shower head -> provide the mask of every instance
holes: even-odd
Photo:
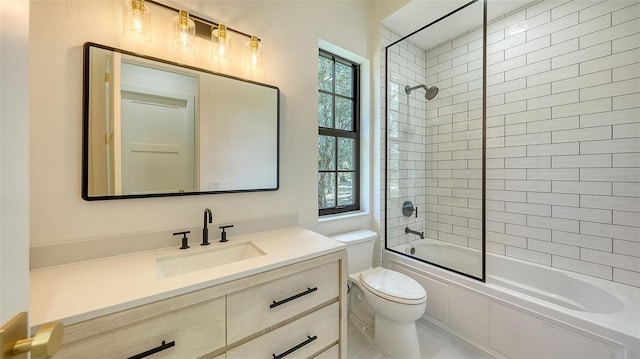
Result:
[[[439,90],[438,87],[434,86],[428,87],[423,84],[422,84],[412,87],[408,85],[405,86],[405,93],[410,96],[411,91],[418,88],[424,88],[426,92],[425,95],[425,99],[430,100],[431,100],[437,96]]]
[[[432,86],[428,88],[425,94],[425,98],[428,100],[431,100],[436,97],[439,91],[439,88],[435,86]]]

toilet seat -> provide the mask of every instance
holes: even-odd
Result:
[[[420,284],[413,279],[403,274],[381,267],[377,267],[360,273],[359,277],[359,281],[366,290],[379,297],[395,302],[405,304],[420,304],[426,302],[426,291]]]

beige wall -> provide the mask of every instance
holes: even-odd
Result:
[[[209,46],[201,39],[196,54],[184,58],[169,50],[167,20],[174,15],[158,7],[153,8],[153,41],[146,44],[136,43],[122,34],[122,10],[120,1],[34,1],[31,5],[30,28],[30,215],[31,245],[35,246],[134,233],[167,230],[200,225],[204,207],[213,209],[215,223],[281,214],[297,213],[302,226],[327,234],[375,225],[370,214],[340,221],[318,223],[316,199],[316,163],[317,53],[319,38],[328,41],[377,64],[379,60],[379,21],[401,2],[332,1],[292,1],[222,2],[184,1],[179,5],[194,13],[262,37],[265,47],[264,70],[251,79],[278,86],[281,91],[280,191],[268,192],[86,202],[81,199],[82,43],[91,41],[247,78],[251,75],[242,69],[240,57],[228,68],[213,68],[209,61]],[[374,148],[374,124],[378,122],[378,97],[369,95],[373,104],[366,111],[367,132],[366,145]],[[379,191],[378,183],[372,182],[363,196],[368,208],[377,211],[371,204]],[[369,76],[377,82],[378,66],[371,66],[376,70]],[[244,38],[235,35],[235,47],[244,42]],[[378,167],[377,155],[368,159]],[[365,172],[374,173],[372,164]]]

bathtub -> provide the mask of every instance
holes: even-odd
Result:
[[[482,275],[482,255],[481,251],[444,242],[425,238],[424,240],[414,241],[397,246],[395,250],[421,259],[436,264],[464,273],[480,278]]]
[[[447,244],[426,241],[404,245],[382,253],[385,267],[407,274],[423,285],[427,291],[427,310],[423,318],[463,339],[475,346],[499,358],[608,358],[623,359],[640,358],[640,288],[633,287],[552,268],[487,252],[486,283],[469,278],[414,259],[403,254],[411,252],[411,247],[418,256],[425,252],[455,255],[451,262],[463,265],[461,259],[477,258],[478,251],[470,249],[467,256],[461,255],[465,248],[453,245],[446,249]],[[426,260],[433,261],[427,256]]]

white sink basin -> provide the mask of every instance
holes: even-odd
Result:
[[[224,248],[209,250],[162,257],[156,259],[157,273],[157,278],[165,278],[210,268],[222,265],[245,260],[267,254],[251,242],[237,244],[225,246]]]

